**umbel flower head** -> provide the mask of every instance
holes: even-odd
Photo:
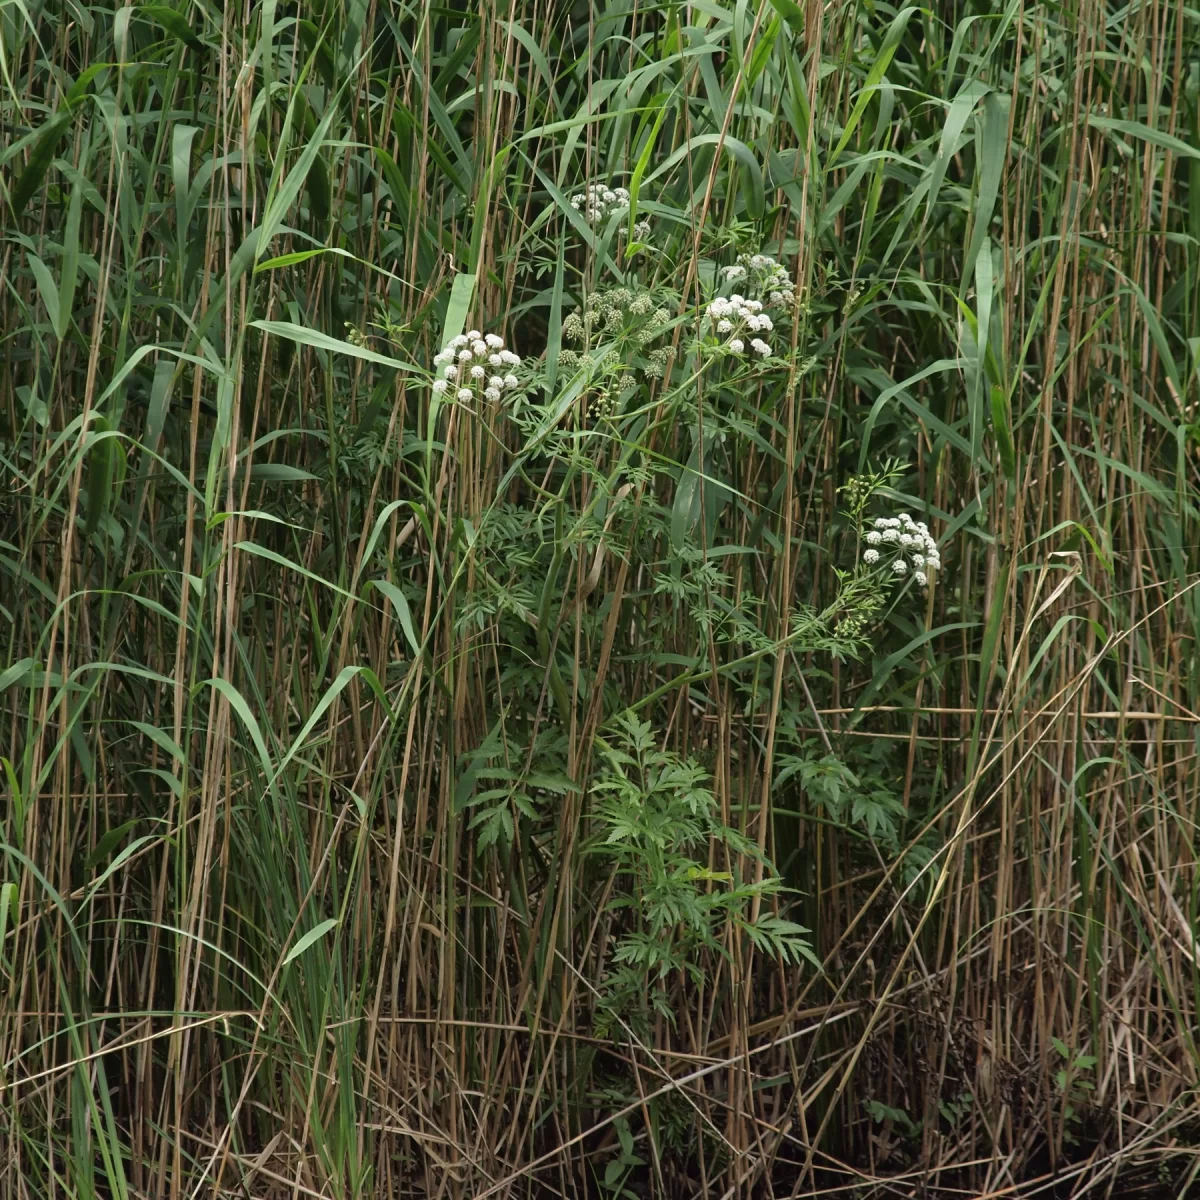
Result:
[[[916,522],[907,512],[895,517],[882,517],[874,519],[863,538],[866,548],[863,553],[863,562],[869,566],[887,566],[896,578],[906,578],[910,571],[917,584],[923,588],[928,585],[930,572],[941,567],[940,551],[925,522]]]
[[[611,212],[629,206],[630,196],[628,190],[622,187],[611,187],[606,183],[590,184],[585,192],[571,197],[571,206],[583,215],[589,223],[594,224],[600,221]]]
[[[520,383],[514,371],[521,361],[519,356],[505,348],[503,339],[495,334],[483,335],[475,329],[451,339],[444,349],[435,356],[434,363],[442,375],[431,386],[438,396],[445,396],[454,384],[456,399],[464,403],[473,400],[479,392],[489,401],[499,401],[504,392],[516,390]]]
[[[662,377],[670,353],[666,347],[652,348],[651,343],[662,337],[673,314],[666,304],[678,302],[675,298],[635,286],[598,289],[587,296],[585,304],[566,316],[561,328],[564,341],[573,344],[560,350],[559,366],[570,372],[587,365],[597,375],[608,370],[626,374],[626,366],[639,367],[650,378]],[[632,363],[621,366],[622,357],[629,349],[637,356]]]
[[[771,355],[771,346],[757,334],[771,331],[774,327],[771,317],[763,311],[763,303],[736,293],[727,298],[719,297],[710,302],[705,311],[705,316],[711,328],[724,342],[725,347],[735,354],[745,353],[747,336],[752,350],[763,359]]]
[[[795,299],[793,282],[786,268],[782,266],[772,257],[764,254],[741,254],[735,264],[723,268],[722,273],[727,283],[743,284],[745,291],[770,306],[787,309],[793,306]]]
[[[589,295],[584,306],[576,309],[564,319],[562,334],[568,341],[587,344],[596,336],[615,336],[623,333],[638,345],[645,345],[661,335],[663,326],[670,320],[671,312],[650,291],[624,287],[598,289]]]
[[[650,238],[652,234],[652,227],[649,219],[644,219],[634,223],[632,230],[633,240],[640,242],[647,242]],[[625,228],[623,225],[618,231],[618,236],[624,239],[626,232]]]
[[[726,286],[737,285],[740,290],[728,296],[718,296],[706,308],[705,315],[711,329],[723,342],[725,348],[735,354],[743,354],[748,349],[763,359],[770,358],[772,351],[769,342],[761,335],[774,330],[774,321],[765,309],[772,308],[787,310],[793,307],[795,299],[793,285],[787,270],[766,254],[741,254],[735,264],[723,268],[721,272]]]

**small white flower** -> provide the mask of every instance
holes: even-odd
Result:
[[[733,327],[732,323],[727,319],[721,319],[717,325],[717,332],[720,334],[726,334],[732,331]]]
[[[742,354],[745,348],[744,343],[740,338],[731,338],[727,344],[730,350],[731,350],[736,354]]]
[[[457,399],[462,402],[465,402],[471,400],[473,396],[471,389],[467,388],[460,388],[457,393]]]
[[[884,530],[881,536],[883,542],[889,544],[896,544],[899,540],[899,535],[892,527]]]
[[[888,519],[884,518],[874,518],[873,523],[876,529],[888,528]]]
[[[469,349],[464,348],[458,352],[457,358],[460,363],[467,363],[472,360],[473,356]]]
[[[504,385],[504,380],[502,376],[494,375],[488,379],[488,390],[498,390],[502,389]]]
[[[924,566],[926,562],[925,556],[920,553],[913,553],[911,557],[914,568],[920,568]]]
[[[494,333],[490,333],[485,336],[484,340],[488,347],[493,350],[498,350],[502,348],[504,344],[503,339]]]
[[[762,357],[769,357],[771,353],[771,346],[761,339],[752,339],[751,344],[752,348]]]
[[[907,564],[903,558],[897,558],[892,565],[892,569],[895,574],[900,575],[904,574],[907,570]]]
[[[443,379],[433,381],[432,390],[436,395],[443,395],[447,392],[449,385],[447,381]]]
[[[452,338],[448,344],[448,347],[457,350],[466,345],[469,339],[464,335],[460,334]]]
[[[902,533],[899,538],[899,544],[903,549],[908,549],[917,544],[917,540],[906,533]]]
[[[870,565],[878,562],[880,556],[878,550],[874,549],[867,549],[863,555],[863,560],[866,564]]]
[[[730,303],[735,306],[739,307],[745,304],[745,298],[739,294],[735,293],[730,298]]]
[[[472,344],[471,348],[475,357],[481,359],[487,357],[488,352],[488,348],[485,342],[481,339],[476,339]]]
[[[923,588],[927,587],[928,583],[927,575],[920,571],[914,571],[914,578],[918,585]]]
[[[870,531],[865,535],[865,539],[869,546],[877,546],[882,541],[881,534],[877,531]]]
[[[475,379],[482,379],[486,376],[486,372],[485,368],[479,365],[476,365],[471,368],[470,373],[471,377]]]
[[[503,350],[500,354],[502,361],[508,365],[519,365],[520,361],[520,357],[510,350]]]
[[[489,401],[496,402],[501,398],[501,392],[493,388],[487,388],[484,394]]]
[[[433,361],[436,366],[441,366],[447,363],[454,361],[455,355],[453,350],[448,348],[442,350],[434,357]]]
[[[506,389],[511,390],[517,388],[519,384],[519,382],[516,376],[512,374],[508,374],[504,378],[503,382]]]
[[[474,342],[478,340],[482,337],[481,333],[477,330],[471,330],[466,333],[465,338],[465,342]]]
[[[453,365],[449,365],[444,368],[443,373],[446,380],[455,380],[458,375],[458,368]]]
[[[758,316],[758,326],[760,330],[767,331],[772,331],[774,327],[771,319],[767,314],[763,313]]]
[[[502,365],[503,360],[499,354],[495,353],[488,356],[488,363],[493,367],[498,367]]]

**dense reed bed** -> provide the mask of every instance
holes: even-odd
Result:
[[[1103,1194],[1153,1183],[1178,1196],[1198,1171],[1197,942],[1197,366],[1200,361],[1200,12],[1165,0],[900,7],[847,0],[419,6],[391,0],[103,5],[17,2],[0,5],[0,617],[0,1197],[744,1197]]]

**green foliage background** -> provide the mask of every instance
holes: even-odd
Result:
[[[865,0],[425,6],[382,0],[124,6],[0,3],[0,757],[0,1193],[6,1196],[803,1195],[831,1187],[999,1190],[1050,1174],[1081,1189],[1147,1170],[1181,1188],[1196,1120],[1197,479],[1200,245],[1200,12],[1166,0],[895,7]],[[774,256],[796,288],[762,364],[719,351],[702,312],[739,254]],[[469,327],[500,335],[523,358],[519,391],[494,406],[434,397],[433,355]],[[928,593],[862,569],[859,519],[904,510],[929,523],[943,556]],[[628,188],[632,202],[594,223],[570,204],[590,182]]]

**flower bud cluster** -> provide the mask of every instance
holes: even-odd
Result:
[[[494,334],[483,335],[475,329],[453,338],[433,360],[442,376],[434,381],[432,388],[436,395],[446,395],[453,387],[456,400],[470,402],[479,391],[489,401],[499,401],[503,392],[515,390],[520,384],[513,370],[520,365],[521,357],[505,348],[503,339]]]
[[[866,544],[862,560],[870,567],[890,562],[890,570],[896,577],[903,577],[911,570],[915,581],[922,587],[927,587],[930,572],[941,567],[940,554],[935,540],[930,533],[925,522],[917,522],[906,512],[896,517],[876,518],[863,539]]]
[[[638,345],[645,345],[660,335],[663,327],[671,318],[671,312],[648,291],[623,287],[597,289],[589,295],[583,309],[577,308],[564,319],[562,330],[564,338],[572,342],[589,342],[593,336],[603,331],[613,335],[625,330]]]
[[[613,367],[629,347],[646,356],[640,367],[648,377],[662,377],[669,354],[667,347],[651,348],[651,344],[662,336],[673,315],[670,307],[650,291],[642,288],[621,286],[613,288],[601,288],[589,294],[585,304],[566,316],[562,325],[563,341],[579,348],[564,347],[560,352],[559,363],[564,369],[573,370],[586,365],[596,373]],[[602,350],[596,345],[601,342],[607,343],[607,349]]]

